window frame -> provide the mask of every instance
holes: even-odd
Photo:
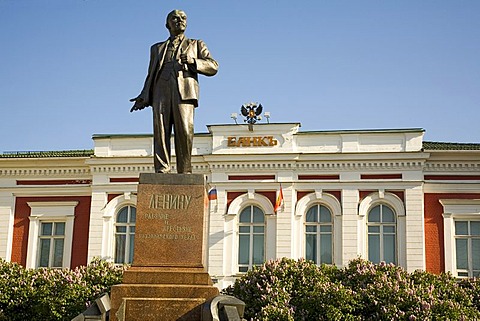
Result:
[[[480,266],[476,269],[474,269],[473,264],[473,257],[476,256],[473,252],[472,245],[473,240],[480,241],[480,233],[475,235],[471,233],[472,228],[471,226],[473,222],[480,224],[480,220],[470,219],[458,219],[454,220],[455,230],[455,251],[457,251],[457,246],[457,241],[462,240],[467,240],[467,269],[459,269],[457,261],[455,265],[457,272],[457,277],[466,277],[470,278],[475,277],[480,277]],[[461,223],[467,223],[467,234],[457,234],[457,223]],[[458,251],[455,258],[458,259]],[[466,275],[460,275],[460,273],[466,273]]]
[[[343,256],[342,233],[342,208],[340,202],[336,197],[329,193],[326,193],[321,190],[317,190],[304,196],[297,202],[295,210],[294,221],[293,225],[294,231],[293,240],[294,244],[292,257],[299,259],[305,257],[305,217],[308,210],[316,204],[322,205],[326,207],[330,210],[332,216],[333,228],[332,244],[333,248],[333,265],[342,265]]]
[[[329,207],[322,203],[317,202],[308,207],[305,214],[304,221],[304,256],[307,260],[307,252],[306,248],[307,242],[307,235],[315,235],[316,251],[315,255],[317,260],[313,260],[317,265],[326,264],[334,264],[334,253],[335,245],[334,243],[335,217],[332,211]],[[322,257],[321,236],[326,234],[330,235],[330,251],[331,255],[330,262],[322,262]],[[307,216],[310,210],[314,208],[315,206],[318,210],[317,211],[317,218],[316,222],[311,222],[307,221]],[[320,215],[321,217],[321,208],[324,208],[328,210],[330,217],[330,222],[321,222]],[[316,232],[311,232],[307,231],[307,226],[316,226]],[[331,227],[329,232],[322,231],[321,227],[327,226]]]
[[[238,226],[237,237],[238,242],[237,261],[238,273],[245,273],[252,269],[256,264],[262,264],[265,260],[266,246],[266,216],[264,211],[258,206],[254,204],[248,204],[239,212],[237,226]],[[240,235],[248,235],[249,237],[248,260],[248,264],[242,264],[239,262],[240,252]],[[263,262],[261,263],[254,263],[254,257],[255,243],[254,241],[255,235],[263,235]],[[254,222],[254,208],[258,208],[262,212],[263,216],[263,220],[262,224]],[[250,208],[250,222],[241,222],[240,220],[241,216],[247,208]],[[259,227],[263,227],[263,233],[255,232],[255,227]],[[241,227],[249,227],[249,233],[241,232]],[[245,271],[241,271],[241,269],[246,267],[248,269]]]
[[[40,267],[49,268],[63,268],[63,250],[62,251],[61,260],[62,258],[62,264],[55,266],[55,254],[56,240],[63,240],[63,248],[65,247],[65,222],[61,221],[45,221],[40,222],[39,244],[38,249],[36,266],[40,268]],[[47,262],[49,263],[45,266],[41,266],[40,263],[42,259],[42,240],[49,240],[48,258]],[[52,232],[48,235],[44,235],[42,231],[44,224],[52,224]],[[55,231],[58,224],[64,224],[63,229],[63,234],[56,234]]]
[[[114,263],[115,251],[115,233],[116,213],[122,208],[129,205],[135,207],[138,211],[137,204],[137,196],[129,192],[125,192],[125,193],[115,197],[108,202],[102,209],[103,214],[102,219],[103,219],[102,234],[101,257],[110,262]],[[105,193],[105,198],[109,197]]]
[[[397,251],[396,256],[397,261],[396,265],[407,269],[406,232],[406,212],[404,203],[398,196],[393,193],[380,190],[378,192],[374,192],[366,196],[360,201],[358,214],[359,216],[359,224],[358,247],[360,250],[361,257],[368,259],[368,233],[367,228],[368,214],[372,208],[380,204],[384,204],[390,207],[394,212],[396,220],[396,239]]]
[[[457,268],[456,251],[456,243],[455,222],[462,221],[480,221],[480,199],[440,199],[439,201],[443,207],[444,242],[444,252],[445,272],[451,272],[454,277],[463,278],[466,276],[459,276]],[[471,274],[469,270],[468,272],[469,276]]]
[[[370,208],[367,214],[366,222],[367,226],[367,252],[366,252],[368,260],[372,261],[371,260],[370,255],[370,235],[379,235],[379,242],[378,246],[379,250],[379,262],[373,262],[376,263],[384,262],[389,263],[398,264],[398,231],[397,216],[394,210],[389,205],[385,203],[380,202]],[[395,242],[394,241],[395,251],[394,262],[386,262],[385,257],[385,235],[393,235]],[[383,207],[386,207],[393,212],[394,222],[383,222]],[[373,210],[379,206],[379,221],[371,222],[369,218]],[[384,231],[386,227],[394,227],[394,233]],[[370,227],[378,227],[379,232],[370,232]]]
[[[31,209],[29,226],[26,266],[26,268],[38,268],[39,260],[39,245],[41,222],[61,222],[65,223],[63,256],[61,268],[70,268],[71,264],[75,209],[79,202],[77,201],[60,201],[56,202],[26,202]]]
[[[133,262],[134,252],[132,252],[131,259],[132,261],[128,260],[130,251],[131,237],[135,235],[136,218],[134,224],[129,220],[131,220],[132,208],[135,209],[135,219],[136,217],[136,206],[130,204],[126,204],[118,209],[115,215],[114,226],[114,249],[113,262],[118,265],[125,264],[130,264]],[[117,235],[125,235],[125,247],[123,253],[123,262],[117,262],[116,258],[117,247],[116,249],[117,244],[116,239],[117,241]],[[125,208],[127,208],[127,222],[125,223],[121,222],[117,222],[119,213]],[[126,232],[121,234],[117,232],[117,227],[121,226],[126,227]],[[131,229],[134,226],[134,231],[132,234]]]
[[[238,216],[241,212],[241,210],[249,205],[254,205],[259,207],[263,212],[265,216],[265,260],[273,259],[276,257],[277,243],[276,227],[277,215],[274,215],[274,210],[272,202],[264,195],[257,193],[253,190],[249,191],[236,197],[230,204],[224,217],[224,236],[223,241],[225,245],[223,255],[225,275],[239,276],[244,274],[244,272],[239,272],[238,261]]]

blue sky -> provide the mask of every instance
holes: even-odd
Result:
[[[238,111],[244,102],[260,102],[271,115],[271,122],[301,122],[303,131],[357,129],[422,128],[426,129],[425,140],[451,142],[480,142],[480,1],[476,0],[302,0],[229,1],[197,0],[0,0],[0,102],[1,106],[0,151],[24,151],[93,149],[92,134],[123,134],[152,133],[151,109],[130,113],[130,99],[139,93],[146,75],[151,44],[166,39],[165,16],[172,9],[183,9],[188,15],[187,36],[204,40],[220,66],[219,73],[213,78],[201,77],[200,107],[196,111],[195,132],[207,132],[206,125],[233,123],[230,114]]]

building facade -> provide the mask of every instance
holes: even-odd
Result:
[[[374,262],[392,262],[410,271],[421,269],[436,273],[448,271],[459,277],[480,276],[480,144],[433,143],[423,141],[424,129],[353,130],[345,131],[301,131],[299,123],[235,125],[208,125],[208,133],[194,135],[193,172],[205,175],[209,188],[216,191],[217,197],[209,202],[208,271],[220,288],[230,285],[237,276],[265,260],[284,257],[312,259],[316,262],[343,266],[353,259],[361,256]],[[139,173],[153,171],[152,135],[93,135],[94,150],[83,151],[0,153],[0,257],[33,268],[44,266],[57,267],[73,267],[86,264],[96,256],[119,263],[131,262],[134,248],[137,188]],[[275,211],[280,192],[283,197],[279,208]]]

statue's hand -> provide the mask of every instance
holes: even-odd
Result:
[[[186,53],[182,53],[180,56],[181,63],[184,65],[187,64],[193,64],[195,61],[192,57],[187,55]]]
[[[147,105],[142,98],[137,98],[139,97],[130,99],[131,102],[134,102],[134,104],[130,111],[131,112],[144,109]]]

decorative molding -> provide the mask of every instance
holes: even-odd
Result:
[[[122,173],[135,173],[150,172],[154,172],[154,165],[107,165],[103,166],[91,166],[92,173],[117,173],[115,174]],[[198,165],[192,164],[192,168],[194,172],[209,172],[210,168],[208,164]],[[172,167],[172,172],[176,172],[176,167],[174,164]]]
[[[26,204],[31,208],[31,212],[30,217],[46,216],[50,218],[56,216],[71,216],[75,214],[74,211],[75,207],[78,205],[79,201],[31,201]]]
[[[15,169],[0,169],[0,175],[3,176],[43,176],[41,177],[50,176],[79,176],[90,175],[91,173],[89,168],[40,168],[36,169],[30,168],[19,168]]]
[[[442,205],[444,209],[444,216],[453,214],[455,216],[460,216],[465,217],[469,215],[471,216],[478,217],[480,214],[480,199],[440,199],[439,201]]]
[[[441,171],[446,170],[470,170],[475,171],[480,169],[480,164],[473,163],[455,164],[449,163],[441,164],[437,163],[433,164],[422,161],[373,161],[366,161],[353,162],[335,161],[330,162],[320,161],[298,162],[268,162],[264,161],[259,163],[239,162],[233,163],[229,162],[221,163],[214,162],[210,163],[193,164],[193,171],[198,172],[225,171],[230,172],[244,172],[245,170],[254,171],[300,170],[305,172],[312,171],[331,171],[354,170],[411,170],[413,169],[420,170],[424,169]],[[94,165],[87,168],[20,168],[0,169],[0,175],[7,176],[79,176],[109,173],[130,173],[153,172],[153,165],[147,164],[132,165],[112,164],[107,165]],[[174,172],[175,166],[171,166]]]
[[[247,163],[239,162],[237,163],[228,163],[220,164],[218,163],[210,164],[210,169],[220,171],[229,171],[229,172],[237,170],[243,172],[246,170],[267,170],[290,169],[294,169],[296,164],[288,163]]]
[[[454,171],[459,171],[466,172],[464,171],[478,172],[480,169],[480,162],[457,163],[449,162],[441,162],[443,163],[435,162],[427,162],[425,165],[425,171],[434,171],[443,172],[447,171],[450,172]]]
[[[210,169],[217,171],[228,171],[229,173],[233,171],[258,170],[291,170],[314,171],[320,170],[325,171],[357,170],[414,170],[423,170],[425,162],[423,161],[373,161],[351,162],[327,162],[321,161],[299,162],[279,163],[275,162],[269,163],[264,162],[260,163],[216,163],[210,164]]]
[[[402,200],[396,195],[392,193],[386,192],[382,193],[380,189],[378,192],[372,193],[366,197],[360,202],[359,207],[359,216],[365,217],[367,215],[371,208],[381,203],[386,204],[392,207],[398,217],[405,216],[406,214],[405,206]]]
[[[383,189],[379,189],[378,192],[378,197],[381,199],[385,198],[385,190]]]
[[[295,210],[295,216],[301,216],[305,215],[307,211],[312,205],[317,204],[321,204],[327,206],[330,210],[334,216],[338,216],[342,215],[342,208],[340,203],[338,199],[334,196],[328,193],[317,191],[306,195],[301,198],[297,203]]]
[[[377,170],[406,169],[410,170],[413,169],[422,169],[424,165],[423,161],[373,161],[351,162],[317,162],[301,163],[297,163],[297,169],[307,170],[311,169],[316,170],[320,169],[323,170]]]
[[[249,198],[251,197],[250,193],[246,193],[239,196],[232,201],[228,209],[227,215],[238,215],[243,208],[247,205],[256,205],[260,207],[266,215],[274,214],[274,209],[272,204],[269,199],[265,196],[257,193],[253,193],[253,198]]]
[[[113,165],[109,166],[93,166],[91,167],[92,173],[129,173],[136,172],[134,173],[147,172],[152,172],[154,171],[154,167],[150,165]]]

